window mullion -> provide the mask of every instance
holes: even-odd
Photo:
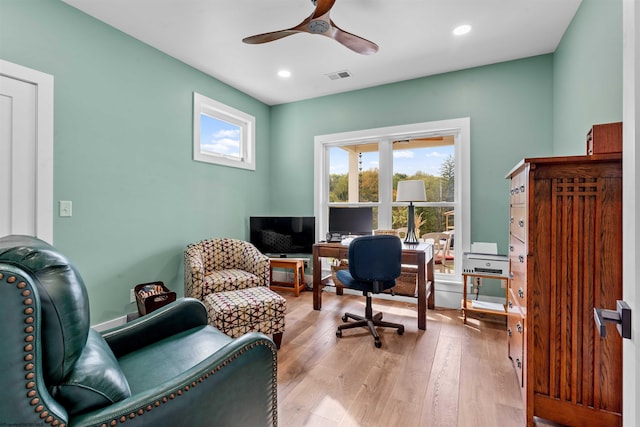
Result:
[[[390,229],[392,226],[392,203],[393,185],[392,181],[393,163],[392,139],[388,138],[382,138],[379,143],[379,158],[380,158],[378,182],[379,190],[378,229]]]

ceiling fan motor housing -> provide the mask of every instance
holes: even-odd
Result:
[[[323,20],[313,20],[309,23],[308,28],[310,32],[311,33],[316,34],[320,34],[325,32],[329,30],[330,26],[331,25],[327,22]]]

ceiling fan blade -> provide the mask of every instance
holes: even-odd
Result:
[[[336,0],[317,0],[316,4],[316,8],[310,18],[312,19],[316,19],[328,13],[331,9],[335,3]]]
[[[331,20],[332,30],[327,35],[351,50],[357,53],[365,55],[370,55],[376,53],[379,49],[378,45],[366,39],[343,30],[337,26]]]
[[[301,31],[294,29],[285,29],[287,30],[282,30],[260,34],[244,38],[242,41],[248,44],[259,44],[273,41],[301,32]]]

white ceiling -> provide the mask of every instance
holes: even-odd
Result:
[[[331,19],[342,29],[379,44],[379,52],[369,56],[355,53],[330,38],[302,33],[264,44],[250,45],[240,41],[247,36],[294,27],[312,13],[315,7],[309,0],[62,0],[68,4],[270,105],[280,104],[483,65],[554,52],[582,0],[337,0],[331,12]],[[451,31],[460,24],[472,24],[473,30],[465,36],[454,36]],[[326,74],[348,70],[352,77],[332,81]],[[277,76],[277,71],[284,68],[291,70],[292,76],[286,80]]]

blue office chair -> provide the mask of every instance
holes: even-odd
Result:
[[[383,313],[372,314],[372,308],[371,293],[379,293],[387,289],[394,287],[396,283],[395,279],[401,275],[402,242],[398,237],[390,235],[377,235],[356,238],[350,243],[348,253],[349,269],[336,271],[336,276],[345,287],[360,290],[366,298],[365,317],[345,312],[341,319],[346,323],[350,318],[356,320],[356,322],[340,325],[336,332],[337,337],[342,337],[342,330],[360,327],[368,327],[375,340],[375,347],[380,348],[381,342],[376,327],[389,327],[396,328],[399,335],[404,334],[404,325],[388,322],[382,320]]]

